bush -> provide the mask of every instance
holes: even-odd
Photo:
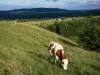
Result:
[[[99,48],[100,50],[100,26],[96,24],[92,25],[90,25],[90,26],[85,28],[85,30],[81,33],[79,35],[80,41],[81,43],[84,47],[89,49],[92,50],[100,52]]]

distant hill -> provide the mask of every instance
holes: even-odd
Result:
[[[38,12],[42,13],[43,12],[44,13],[49,12],[53,13],[51,12],[63,12],[67,11],[67,10],[55,8],[33,8],[31,9],[17,9],[9,11],[11,12],[22,12],[33,13]]]
[[[18,9],[7,11],[0,11],[0,19],[36,19],[47,18],[51,18],[66,17],[70,17],[85,16],[95,16],[100,15],[100,9],[88,10],[69,10],[54,8],[32,8],[30,9]]]

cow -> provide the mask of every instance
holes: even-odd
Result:
[[[67,70],[68,60],[66,57],[64,53],[64,49],[63,46],[58,43],[54,42],[50,42],[49,45],[49,50],[48,48],[50,56],[54,56],[55,60],[55,64],[57,64],[57,62],[62,66],[64,70]]]
[[[16,20],[12,22],[12,26],[15,25],[17,25],[17,20]]]

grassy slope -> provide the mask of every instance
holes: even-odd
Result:
[[[68,39],[66,39],[58,35],[48,31],[35,26],[29,25],[31,24],[23,23],[18,23],[18,25],[16,26],[11,26],[11,22],[9,21],[0,21],[0,75],[67,75],[99,75],[100,73],[100,54],[98,53],[85,51],[80,48],[73,46],[77,44]],[[50,40],[52,40],[60,43],[64,46],[66,55],[70,62],[69,66],[68,64],[68,70],[64,72],[62,68],[58,66],[53,63],[53,59],[49,59],[49,56],[47,48],[48,48],[48,44]]]

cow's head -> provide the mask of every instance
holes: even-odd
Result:
[[[69,59],[63,59],[61,62],[61,64],[64,70],[67,70],[68,60]]]

